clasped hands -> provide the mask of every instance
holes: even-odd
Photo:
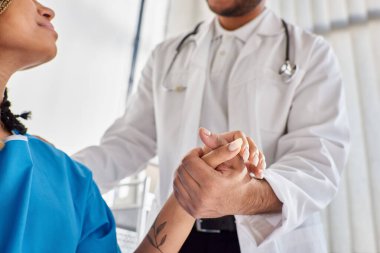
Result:
[[[247,210],[247,207],[253,207],[252,203],[246,203],[254,198],[246,198],[253,183],[259,184],[258,179],[263,179],[263,172],[266,167],[265,158],[262,152],[260,152],[253,140],[240,131],[230,132],[222,134],[214,134],[202,127],[198,133],[205,147],[193,149],[182,161],[176,172],[175,179],[173,185],[175,197],[182,207],[191,215],[195,218],[216,218],[228,215],[241,215],[252,213],[253,210]]]

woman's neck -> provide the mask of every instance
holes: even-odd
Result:
[[[11,133],[1,127],[0,130],[0,140],[3,140],[12,135]]]
[[[6,86],[9,80],[13,74],[14,73],[17,71],[17,68],[13,67],[12,66],[11,62],[7,61],[2,61],[3,58],[0,57],[0,101],[4,100],[3,99],[4,94]]]
[[[12,74],[12,72],[5,69],[0,69],[0,104],[2,103],[4,96],[6,85],[10,78]],[[11,135],[11,133],[5,129],[0,119],[0,139],[4,139],[7,137]],[[1,112],[1,107],[0,109],[0,114]]]
[[[0,101],[3,101],[3,97],[5,92],[6,84],[8,81],[10,77],[9,75],[3,74],[3,73],[0,68]]]

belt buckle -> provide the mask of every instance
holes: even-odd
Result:
[[[206,229],[202,228],[202,222],[204,222],[200,219],[197,219],[196,222],[196,229],[198,232],[207,233],[221,233],[221,230],[211,229]]]

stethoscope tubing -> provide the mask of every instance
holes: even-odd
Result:
[[[282,24],[284,28],[285,32],[286,39],[285,56],[285,62],[281,67],[279,73],[280,75],[284,75],[288,77],[289,79],[294,75],[295,71],[297,68],[297,66],[291,63],[290,60],[290,37],[289,32],[288,25],[285,20],[282,19]],[[204,23],[203,22],[199,22],[196,26],[193,31],[192,31],[184,36],[181,40],[176,48],[176,51],[174,57],[173,57],[165,76],[166,77],[170,72],[175,62],[181,51],[183,46],[190,37],[196,35],[199,31],[200,26]],[[177,91],[177,89],[173,89],[172,91]],[[167,90],[171,90],[167,88]]]

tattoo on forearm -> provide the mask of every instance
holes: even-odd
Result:
[[[165,221],[159,225],[157,227],[156,224],[159,217],[157,217],[147,236],[149,243],[160,252],[163,253],[163,252],[161,249],[161,248],[165,243],[167,238],[167,234],[163,235],[165,236],[160,237],[161,232],[164,230],[167,223],[167,221]],[[151,233],[153,236],[153,237],[150,235]]]

